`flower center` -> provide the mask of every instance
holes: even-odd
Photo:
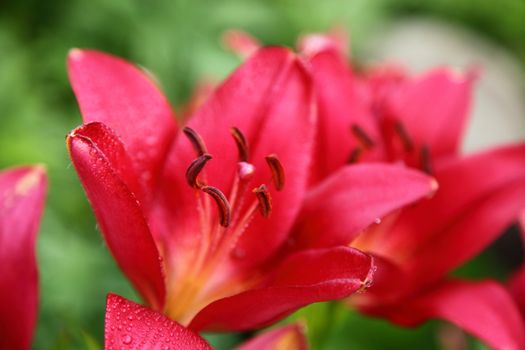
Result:
[[[237,127],[232,127],[230,131],[238,151],[237,167],[230,191],[227,197],[219,188],[209,185],[205,169],[207,163],[214,157],[208,152],[202,137],[194,130],[186,126],[183,131],[191,143],[197,155],[186,170],[187,184],[195,190],[201,234],[200,239],[193,254],[184,266],[185,270],[178,273],[168,300],[166,313],[172,318],[182,323],[188,323],[196,312],[211,302],[246,288],[246,281],[232,281],[241,277],[226,273],[226,277],[220,277],[218,267],[231,254],[235,254],[239,240],[246,231],[255,215],[260,214],[267,219],[272,213],[272,199],[268,188],[263,182],[254,187],[250,184],[256,169],[250,162],[249,144],[243,133]],[[271,179],[277,191],[283,190],[285,182],[285,175],[283,166],[275,154],[270,154],[264,158],[271,172]],[[218,215],[213,215],[215,209]],[[246,197],[248,191],[252,192]]]

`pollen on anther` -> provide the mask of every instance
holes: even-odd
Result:
[[[230,223],[231,217],[231,208],[229,203],[225,196],[218,188],[210,186],[202,186],[201,190],[212,197],[217,205],[218,209],[219,217],[219,221],[220,225],[224,227],[228,227]]]
[[[186,178],[187,182],[191,187],[196,188],[200,188],[205,185],[198,181],[198,177],[201,172],[208,161],[212,159],[211,155],[206,153],[200,156],[194,160],[186,170]]]
[[[263,184],[258,187],[254,189],[253,190],[256,196],[259,203],[259,209],[262,216],[266,218],[270,215],[272,208],[272,201],[266,185]]]
[[[371,137],[358,125],[354,123],[351,127],[351,130],[353,134],[358,140],[362,145],[364,147],[368,149],[372,148],[375,144]]]
[[[277,191],[281,191],[283,189],[285,182],[285,176],[284,169],[281,163],[275,154],[272,154],[265,157],[267,163],[270,168],[272,175],[272,179],[274,183],[275,187]]]
[[[353,149],[349,155],[347,161],[348,164],[354,164],[358,162],[363,152],[363,149],[359,147],[357,147]]]
[[[421,147],[420,154],[420,158],[422,169],[425,172],[430,175],[434,174],[433,173],[433,169],[431,159],[430,151],[429,146],[425,145]]]
[[[236,127],[232,127],[231,129],[231,133],[235,141],[238,151],[238,157],[240,162],[247,162],[249,157],[249,146],[247,140],[242,132]]]
[[[394,126],[394,128],[400,139],[406,152],[409,152],[413,150],[414,146],[414,144],[403,123],[399,121],[397,121]]]
[[[194,149],[198,156],[201,156],[207,153],[207,149],[204,142],[201,137],[196,131],[191,128],[186,126],[186,127],[182,128],[184,133],[191,143]]]

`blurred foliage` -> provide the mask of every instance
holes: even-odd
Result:
[[[105,294],[111,291],[136,300],[136,296],[113,262],[98,232],[95,221],[68,158],[63,136],[80,123],[81,119],[74,98],[67,81],[65,58],[71,47],[97,48],[126,58],[147,68],[155,74],[174,105],[182,105],[198,80],[205,77],[219,80],[234,68],[239,61],[220,47],[219,37],[228,28],[241,28],[255,35],[267,44],[283,44],[292,46],[300,33],[326,30],[339,23],[351,29],[353,50],[357,52],[372,30],[384,22],[408,15],[438,16],[459,23],[484,34],[510,49],[525,62],[525,2],[506,0],[497,3],[482,0],[400,1],[376,0],[295,1],[291,0],[256,1],[122,0],[63,1],[5,0],[0,3],[0,168],[22,163],[45,163],[50,177],[49,199],[38,241],[41,289],[41,306],[34,348],[39,349],[98,349],[102,344]],[[325,349],[437,348],[436,333],[442,323],[431,323],[415,331],[397,328],[384,321],[368,319],[332,302],[309,307],[292,316],[306,323],[314,346]],[[227,349],[247,335],[213,335],[208,338],[220,349]],[[494,263],[491,256],[485,256],[461,272],[473,274]]]

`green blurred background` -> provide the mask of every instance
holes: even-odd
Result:
[[[39,319],[34,341],[34,349],[96,349],[102,345],[105,296],[108,290],[132,298],[136,296],[113,262],[104,244],[65,149],[64,136],[82,121],[68,83],[65,68],[65,56],[71,47],[97,48],[129,59],[147,68],[157,76],[173,105],[183,105],[197,81],[204,77],[221,79],[240,62],[220,46],[220,34],[228,28],[243,28],[268,44],[282,44],[293,46],[297,35],[308,32],[328,30],[336,23],[351,29],[353,55],[359,59],[367,59],[362,50],[371,35],[387,24],[413,17],[436,18],[467,28],[509,50],[524,66],[525,58],[525,2],[521,0],[501,0],[497,2],[481,0],[401,1],[376,0],[328,1],[311,0],[249,1],[102,0],[80,1],[3,0],[0,6],[0,168],[22,163],[43,163],[47,165],[51,182],[47,206],[38,242],[41,287]],[[415,331],[397,328],[383,321],[367,319],[345,310],[333,303],[311,306],[294,316],[306,320],[313,348],[332,349],[440,349],[439,335],[444,329],[442,323],[432,322]],[[470,276],[489,275],[502,278],[509,268],[497,263],[490,251],[459,272]],[[213,344],[226,350],[247,334],[210,336]],[[483,348],[480,343],[470,339],[473,348]]]

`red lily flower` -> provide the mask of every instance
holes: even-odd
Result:
[[[38,272],[35,254],[35,242],[41,215],[43,210],[46,187],[46,175],[42,167],[36,166],[32,167],[26,166],[0,171],[0,301],[0,349],[30,349],[37,314],[38,302]]]
[[[319,112],[318,152],[314,167],[317,171],[314,184],[319,182],[348,163],[391,162],[421,169],[435,176],[440,188],[435,197],[385,218],[382,223],[362,232],[334,226],[326,230],[323,236],[315,236],[303,228],[319,224],[318,212],[305,207],[296,236],[296,243],[302,247],[351,243],[352,246],[373,254],[377,258],[378,270],[373,287],[365,295],[352,299],[365,313],[385,317],[401,325],[416,325],[430,318],[441,318],[457,324],[496,348],[525,349],[525,332],[515,306],[503,287],[494,282],[467,282],[448,278],[447,274],[479,253],[511,224],[525,204],[525,145],[512,145],[468,156],[459,155],[460,139],[469,109],[472,75],[461,76],[446,69],[437,69],[416,78],[407,77],[399,70],[382,70],[364,78],[357,77],[335,45],[325,45],[316,51],[310,50],[307,59],[317,88]],[[343,214],[334,210],[323,214],[323,220],[334,220]]]
[[[309,303],[347,297],[368,284],[374,271],[372,258],[354,249],[339,245],[289,252],[282,248],[288,239],[305,193],[311,162],[315,125],[311,82],[302,65],[290,51],[284,48],[272,47],[259,50],[227,79],[192,116],[182,130],[178,129],[170,106],[157,87],[139,70],[125,61],[99,52],[74,50],[69,56],[69,75],[86,124],[71,132],[67,139],[70,155],[88,195],[109,248],[122,269],[150,306],[194,330],[243,330],[268,324]],[[361,197],[372,191],[376,196],[357,225],[367,225],[380,215],[425,196],[433,190],[433,179],[416,172],[389,166],[376,166],[355,171],[346,169],[333,178],[327,189],[366,204]],[[360,180],[368,186],[365,191],[355,187],[351,181],[370,173],[371,177]],[[389,175],[373,187],[377,171],[387,171]],[[377,197],[383,190],[392,195],[379,202]],[[317,233],[322,234],[325,227],[317,227]],[[405,190],[389,189],[394,184]]]
[[[176,322],[157,312],[114,294],[109,294],[107,298],[105,328],[105,349],[110,350],[118,348],[128,350],[139,349],[166,350],[171,349],[186,350],[203,350],[212,349],[210,345],[200,336]],[[270,330],[259,335],[236,348],[238,350],[272,350],[276,349],[303,350],[308,349],[302,328],[295,323]]]

